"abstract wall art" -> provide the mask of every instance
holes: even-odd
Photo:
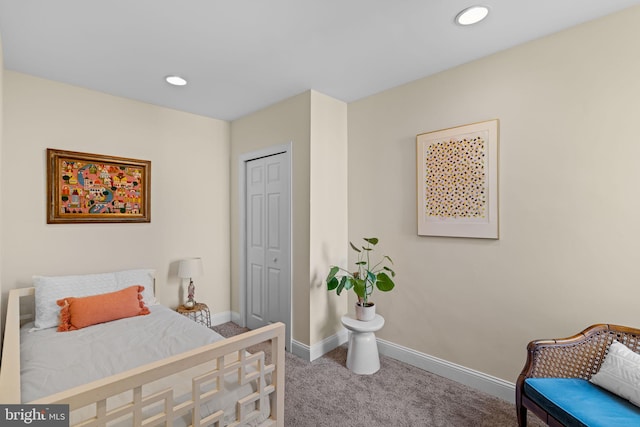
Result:
[[[51,149],[47,149],[47,223],[95,223],[118,222],[150,222],[150,187],[151,161]]]
[[[498,119],[486,121],[420,134],[416,137],[417,159],[417,213],[418,235],[498,239]]]

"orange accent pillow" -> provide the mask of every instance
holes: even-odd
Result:
[[[57,300],[57,305],[61,307],[60,316],[60,322],[57,330],[61,332],[80,329],[88,326],[134,316],[145,315],[150,313],[143,301],[142,292],[145,287],[136,285],[114,292],[85,297],[69,297]]]

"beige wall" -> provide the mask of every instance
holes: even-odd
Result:
[[[232,122],[231,129],[231,254],[232,310],[240,312],[239,256],[240,252],[239,227],[238,173],[240,156],[252,152],[277,145],[292,143],[292,201],[292,299],[293,303],[292,312],[293,322],[291,334],[293,339],[305,343],[309,343],[309,316],[308,312],[309,290],[309,169],[310,111],[311,97],[309,91],[288,99],[253,114]]]
[[[4,70],[4,130],[0,178],[2,185],[2,296],[11,288],[30,286],[32,275],[76,274],[134,268],[154,268],[157,272],[156,290],[161,303],[177,307],[184,287],[177,275],[177,261],[184,257],[199,256],[203,258],[205,276],[195,279],[197,300],[208,303],[214,313],[229,312],[229,304],[229,123],[133,101]],[[45,149],[52,148],[152,160],[151,224],[46,224],[46,174]]]
[[[3,75],[4,71],[3,58],[2,42],[0,38],[0,173],[2,169],[2,159],[3,123],[3,107],[4,103],[3,96]],[[4,285],[2,281],[0,281],[0,331],[4,331],[4,322],[5,318],[4,313],[5,300],[4,295]],[[0,174],[0,224],[2,224],[2,213],[4,201],[2,190],[2,183],[1,172]],[[0,226],[0,260],[2,259],[3,253],[3,248],[2,229]],[[0,262],[0,278],[2,275],[2,262]],[[3,345],[0,342],[0,351]]]
[[[594,323],[613,323],[637,326],[640,322],[637,307],[638,284],[637,261],[640,251],[639,142],[637,129],[640,93],[640,56],[638,50],[640,7],[619,13],[353,103],[349,105],[349,238],[377,235],[384,251],[394,258],[397,275],[396,291],[375,296],[379,311],[387,321],[379,337],[410,348],[514,382],[525,361],[525,348],[528,340],[571,335]],[[415,139],[416,134],[494,118],[500,118],[500,240],[418,237],[416,228]]]
[[[310,343],[314,344],[336,333],[342,328],[339,317],[347,312],[347,297],[327,292],[325,280],[331,265],[344,265],[347,259],[348,239],[347,156],[347,104],[312,90],[311,119],[310,181],[310,293],[308,305],[310,320]]]

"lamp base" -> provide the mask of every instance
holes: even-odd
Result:
[[[185,307],[190,309],[194,307],[196,303],[194,300],[190,299],[189,298],[184,304]]]

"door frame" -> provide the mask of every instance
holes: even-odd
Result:
[[[293,198],[292,153],[293,143],[289,143],[268,147],[263,149],[239,155],[238,174],[239,209],[240,218],[239,225],[239,285],[239,316],[240,326],[246,327],[246,314],[247,316],[246,303],[247,299],[246,294],[247,290],[246,275],[247,262],[246,227],[247,216],[246,197],[246,165],[249,161],[280,154],[286,154],[285,165],[288,169],[289,173],[289,195],[288,199],[289,219],[289,264],[290,268],[289,275],[289,286],[286,290],[288,294],[287,296],[289,316],[285,325],[285,346],[288,351],[291,351],[292,339],[291,335],[292,319],[293,247],[293,229],[292,225],[293,221],[293,215],[292,202]]]

